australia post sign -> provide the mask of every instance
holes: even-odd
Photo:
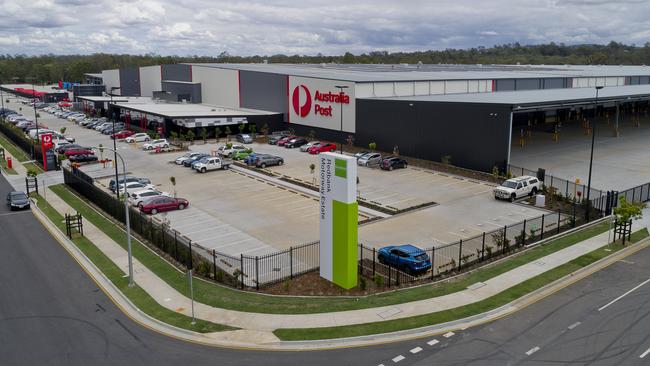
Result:
[[[288,92],[289,108],[289,122],[304,125],[355,133],[355,114],[354,83],[325,79],[297,77],[290,76]],[[341,127],[341,111],[344,114]],[[346,86],[347,88],[337,88],[337,86]]]

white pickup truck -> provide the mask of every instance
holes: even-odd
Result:
[[[494,189],[494,195],[496,199],[506,199],[511,201],[511,202],[518,198],[528,195],[533,196],[541,189],[540,185],[541,185],[540,181],[536,178],[531,176],[523,176],[515,178],[509,179],[502,183],[502,185]]]
[[[232,159],[226,159],[222,157],[210,157],[204,159],[206,160],[196,163],[194,166],[194,168],[197,172],[204,173],[210,170],[218,170],[220,169],[227,170],[232,163]]]

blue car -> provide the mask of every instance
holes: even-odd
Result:
[[[406,245],[392,246],[387,246],[378,250],[378,259],[380,263],[392,266],[413,275],[427,272],[432,266],[431,261],[427,253],[422,249],[410,244],[404,244]]]
[[[250,165],[255,165],[258,157],[261,156],[267,155],[269,154],[253,153],[249,155],[243,160],[245,164]]]

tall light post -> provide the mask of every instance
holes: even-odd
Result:
[[[589,168],[588,182],[586,198],[587,202],[587,208],[585,216],[587,222],[589,220],[589,214],[591,207],[590,198],[591,184],[592,176],[593,160],[595,140],[597,115],[597,106],[599,91],[604,86],[596,86],[595,88],[596,90],[594,104],[594,113],[592,127],[592,137]]]
[[[116,191],[117,199],[119,200],[120,193],[119,192],[119,187],[118,170],[116,162],[117,158],[116,138],[114,136],[113,139],[114,163],[115,173]],[[111,110],[111,106],[113,103],[113,91],[121,88],[119,87],[111,87],[109,95],[110,99],[109,110]],[[113,134],[116,134],[115,127],[115,122],[114,113],[111,113],[110,115],[112,122]],[[126,181],[126,176],[124,178]]]
[[[338,85],[334,86],[340,90],[339,96],[340,94],[341,99],[339,105],[340,103],[340,130],[342,134],[343,132],[343,105],[342,100],[343,94],[343,90],[348,88],[348,86]],[[342,155],[343,151],[343,141],[341,144],[340,152]]]

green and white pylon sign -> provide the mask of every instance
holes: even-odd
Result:
[[[319,207],[320,219],[320,276],[334,283],[343,288],[348,289],[357,285],[358,246],[358,207],[356,194],[357,166],[355,158],[336,153],[321,153],[319,157],[320,165],[319,175],[320,179],[320,203]]]

